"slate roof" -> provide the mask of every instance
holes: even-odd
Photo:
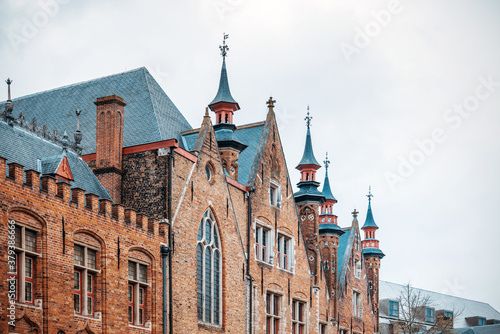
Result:
[[[319,225],[319,234],[331,233],[335,233],[339,235],[341,235],[345,233],[337,224],[331,223],[323,223]]]
[[[43,167],[43,172],[47,174],[53,174],[59,165],[58,160],[62,159],[62,147],[35,135],[28,130],[15,126],[13,127],[0,120],[0,155],[7,159],[7,163],[12,162],[16,162],[24,166],[24,169],[30,169],[39,170],[38,165],[38,159],[45,159],[45,163]],[[107,191],[101,184],[83,159],[73,152],[68,150],[66,155],[74,180],[70,181],[71,187],[78,187],[83,189],[87,192],[93,193],[102,198],[111,199]]]
[[[370,248],[363,248],[362,253],[368,255],[373,255],[377,256],[381,258],[383,258],[385,255],[380,249],[376,248],[368,247]],[[367,240],[366,238],[365,240]]]
[[[349,241],[351,233],[351,229],[350,228],[348,229],[344,229],[344,234],[340,236],[339,240],[339,244],[337,252],[337,280],[338,282],[340,277],[342,266],[343,264],[346,251],[350,251],[349,252],[350,255],[351,245],[349,245]]]
[[[234,131],[233,138],[248,146],[239,154],[238,165],[238,182],[242,184],[246,185],[249,177],[250,172],[259,144],[264,126],[264,122],[260,122],[237,127]],[[195,133],[182,134],[180,143],[182,147],[188,151],[192,150],[199,132],[193,132]]]
[[[82,143],[83,149],[83,154],[95,153],[96,119],[96,107],[94,103],[97,98],[115,94],[123,98],[126,104],[124,111],[124,131],[123,146],[126,147],[175,138],[179,140],[180,132],[191,129],[191,126],[145,67],[133,70],[42,92],[13,99],[14,107],[13,116],[17,117],[22,111],[28,123],[36,116],[39,127],[45,122],[49,129],[56,128],[60,134],[66,130],[71,137],[76,129],[76,120],[75,109],[81,109],[80,124],[83,137]],[[4,109],[4,101],[0,106],[0,110]]]
[[[472,300],[441,293],[434,292],[426,290],[414,288],[415,290],[420,291],[423,296],[429,296],[430,302],[430,306],[435,308],[435,310],[445,310],[458,312],[463,311],[459,314],[455,315],[454,322],[454,328],[467,327],[467,322],[464,318],[478,316],[488,319],[495,319],[500,320],[500,313],[487,303]],[[397,300],[405,286],[398,284],[380,280],[379,283],[379,300],[387,299],[392,300]],[[388,318],[381,319],[388,315],[380,312],[381,320],[388,322]],[[481,326],[483,327],[487,327],[491,325]]]
[[[301,160],[298,165],[298,166],[303,165],[315,165],[320,166],[320,165],[317,161],[314,156],[310,131],[308,127],[306,137],[306,141],[303,155]]]
[[[322,192],[326,199],[328,200],[332,200],[337,201],[333,195],[330,185],[328,173],[328,169],[326,169],[325,176],[324,185],[323,183],[323,188]]]
[[[223,58],[223,62],[222,66],[220,79],[218,91],[215,97],[211,103],[208,105],[211,106],[215,104],[215,103],[222,102],[226,102],[238,104],[234,99],[231,94],[229,87],[227,74],[225,58]],[[239,110],[239,105],[238,108]]]
[[[374,220],[372,211],[371,206],[371,202],[369,202],[367,214],[365,221],[365,222],[362,228],[371,227],[375,227],[377,230],[378,228]]]
[[[500,324],[497,324],[493,325],[489,325],[479,326],[460,328],[456,328],[449,330],[445,330],[441,333],[444,334],[496,334],[500,333]]]

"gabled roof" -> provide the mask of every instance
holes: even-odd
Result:
[[[372,211],[371,206],[371,202],[369,202],[367,214],[365,221],[365,222],[362,228],[373,227],[375,227],[377,230],[378,228],[374,220]]]
[[[23,165],[25,169],[32,169],[37,170],[46,174],[54,174],[57,170],[62,158],[62,147],[35,135],[29,131],[16,126],[13,127],[0,120],[0,155],[6,158],[8,163],[15,162]],[[102,198],[111,199],[108,193],[91,170],[85,161],[75,153],[68,150],[65,155],[68,161],[74,180],[69,182],[72,187],[78,187],[83,189],[87,192],[95,194]],[[38,160],[46,162],[41,164],[44,170],[39,170]]]
[[[483,317],[487,319],[495,319],[500,320],[500,313],[487,303],[472,300],[441,293],[434,292],[413,287],[416,292],[420,292],[421,295],[425,297],[429,296],[429,306],[435,308],[435,310],[445,310],[455,312],[454,319],[454,328],[466,327],[468,326],[465,318],[477,316]],[[404,289],[406,285],[398,284],[380,280],[379,283],[379,300],[387,299],[396,301]],[[380,317],[382,322],[383,318],[388,316],[381,307]],[[493,325],[487,325],[482,327],[495,326]]]
[[[239,154],[238,165],[238,182],[242,184],[246,185],[249,180],[250,171],[255,158],[256,158],[262,135],[265,123],[263,122],[254,123],[240,126],[235,129],[233,134],[233,138],[248,146]],[[189,131],[181,136],[181,146],[185,149],[189,151],[194,148],[196,140],[198,137],[198,131]]]
[[[337,201],[333,195],[331,190],[330,185],[328,173],[328,169],[326,169],[325,176],[324,185],[323,183],[323,188],[322,192],[326,199],[328,200],[332,200]]]
[[[320,166],[320,165],[317,161],[314,156],[311,137],[310,130],[311,129],[307,128],[306,141],[303,155],[301,160],[298,165],[298,166],[303,165],[315,165]]]
[[[231,103],[238,104],[234,99],[231,94],[229,87],[226,67],[225,58],[224,56],[222,66],[220,79],[218,91],[215,97],[211,103],[208,105],[211,106],[219,102],[226,102]],[[239,110],[239,105],[238,108]]]
[[[137,69],[34,94],[21,97],[13,100],[14,106],[14,113],[16,117],[22,112],[29,123],[35,116],[40,127],[45,122],[49,129],[56,128],[60,134],[66,131],[71,135],[76,129],[76,120],[75,109],[81,109],[80,124],[83,137],[82,143],[83,149],[83,154],[95,153],[96,121],[96,107],[94,103],[97,98],[115,94],[121,97],[127,104],[124,111],[124,131],[123,146],[126,147],[155,142],[174,138],[178,139],[181,131],[191,130],[191,126],[151,75],[146,68],[142,67]],[[4,103],[0,103],[2,111]]]

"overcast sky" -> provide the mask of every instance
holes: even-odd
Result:
[[[310,1],[215,0],[193,1],[54,1],[3,0],[0,6],[0,79],[13,78],[12,93],[16,97],[145,66],[153,75],[193,127],[199,127],[206,106],[217,93],[221,62],[218,48],[224,31],[230,35],[227,63],[231,92],[242,108],[234,116],[236,125],[265,120],[266,102],[271,93],[276,100],[277,119],[292,181],[298,183],[299,173],[294,168],[302,156],[306,130],[304,120],[308,104],[313,117],[311,131],[316,158],[322,162],[327,151],[331,160],[330,175],[340,226],[348,226],[352,219],[350,212],[355,208],[360,211],[361,225],[366,216],[368,186],[372,185],[374,217],[379,227],[377,236],[386,255],[382,262],[381,279],[398,283],[410,282],[417,287],[487,302],[500,311],[500,204],[500,113],[500,3],[494,0],[398,1]],[[325,172],[323,167],[318,173],[321,181]],[[5,87],[0,100],[7,99]]]

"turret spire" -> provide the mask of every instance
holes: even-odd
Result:
[[[313,165],[318,167],[314,170],[318,170],[321,166],[315,158],[313,150],[311,135],[310,129],[312,118],[313,118],[310,114],[309,109],[309,105],[307,108],[307,115],[304,119],[306,122],[307,130],[306,137],[306,141],[304,151],[302,158],[297,167],[300,170],[299,166],[304,165]]]

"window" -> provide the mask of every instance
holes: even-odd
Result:
[[[260,225],[256,225],[255,243],[256,257],[257,260],[269,263],[271,262],[272,245],[273,245],[272,241],[273,239],[271,230]]]
[[[355,277],[359,279],[361,276],[361,261],[360,261],[357,259],[353,260],[355,261]]]
[[[146,295],[148,284],[148,266],[145,264],[128,260],[128,318],[129,324],[141,326],[145,326],[145,313]]]
[[[197,307],[198,321],[210,324],[221,325],[221,311],[222,307],[221,302],[222,297],[221,282],[221,270],[222,260],[219,235],[217,226],[212,212],[209,208],[204,214],[200,222],[197,240]]]
[[[266,334],[275,334],[279,333],[280,315],[280,303],[281,299],[280,296],[272,293],[267,293],[266,296]]]
[[[362,317],[362,297],[360,293],[356,291],[353,291],[353,315],[360,318]]]
[[[75,313],[88,316],[94,316],[94,309],[95,297],[94,297],[96,281],[96,275],[99,271],[97,268],[97,251],[86,246],[75,244],[74,248],[74,309]]]
[[[481,326],[486,325],[486,319],[484,318],[479,317],[478,320],[478,326]]]
[[[305,329],[306,325],[305,320],[305,303],[301,302],[302,301],[293,300],[292,303],[292,333],[295,334],[306,334]]]
[[[453,312],[448,311],[444,311],[444,316],[450,319],[454,318],[453,317]]]
[[[389,301],[389,316],[399,317],[399,303],[396,301]]]
[[[35,273],[35,266],[36,258],[40,256],[37,252],[37,231],[16,224],[15,229],[15,272],[14,276],[16,289],[15,294],[15,300],[21,303],[32,304],[34,303]]]
[[[275,181],[274,180],[270,180],[269,194],[270,196],[270,203],[271,205],[276,207],[281,208],[281,203],[282,199],[281,194],[281,188],[279,184]]]
[[[319,325],[319,334],[326,334],[327,332],[327,324],[322,322],[320,322]]]
[[[278,258],[277,256],[278,263],[278,267],[285,270],[291,270],[291,265],[293,257],[292,239],[286,236],[282,235],[278,235]]]
[[[425,321],[428,322],[434,322],[434,309],[430,308],[426,308],[426,316]]]

